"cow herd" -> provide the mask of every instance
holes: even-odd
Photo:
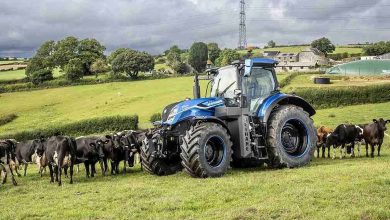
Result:
[[[103,175],[107,175],[108,171],[108,161],[111,161],[111,175],[119,174],[119,164],[122,160],[124,164],[123,172],[126,172],[126,168],[134,166],[135,155],[140,152],[142,141],[146,139],[147,132],[126,130],[121,132],[100,136],[80,137],[76,138],[60,135],[51,137],[47,139],[41,138],[33,140],[18,142],[12,139],[4,140],[0,140],[0,168],[3,185],[7,179],[7,175],[10,175],[14,185],[18,185],[14,177],[14,172],[20,177],[19,169],[23,169],[23,175],[26,176],[28,164],[35,163],[38,165],[38,171],[42,178],[42,174],[48,166],[50,174],[50,183],[58,182],[58,186],[62,184],[62,172],[73,184],[73,178],[74,166],[80,164],[84,164],[87,178],[92,177],[96,174],[95,165],[99,163]],[[374,149],[377,145],[377,155],[380,156],[380,152],[386,129],[386,125],[390,120],[381,119],[374,119],[372,123],[355,125],[347,124],[342,124],[333,129],[322,126],[317,130],[317,157],[320,157],[320,151],[324,159],[326,150],[328,150],[327,155],[330,159],[330,151],[333,147],[333,160],[336,155],[336,149],[340,147],[340,158],[343,158],[348,152],[353,158],[355,155],[355,146],[357,146],[358,156],[361,156],[360,151],[360,143],[364,141],[366,148],[366,155],[368,158],[368,146],[371,146],[371,157],[374,157]]]
[[[334,129],[322,126],[317,129],[317,158],[320,157],[320,150],[322,153],[322,158],[325,158],[325,153],[326,149],[328,150],[327,155],[330,159],[330,154],[331,146],[333,149],[333,154],[332,158],[335,159],[336,155],[336,149],[340,147],[340,157],[341,159],[346,156],[347,153],[351,155],[351,157],[355,157],[355,146],[357,149],[359,158],[361,155],[360,146],[363,141],[366,147],[366,157],[369,157],[369,145],[371,148],[370,156],[374,157],[375,146],[377,146],[377,155],[380,156],[380,152],[383,142],[385,134],[386,129],[386,124],[390,122],[390,120],[385,120],[382,118],[378,119],[373,119],[372,123],[366,124],[360,124],[356,125],[348,124],[343,124],[339,125]]]
[[[123,172],[126,172],[126,167],[133,167],[134,163],[135,155],[139,152],[142,141],[145,137],[145,132],[129,130],[107,135],[75,138],[60,135],[51,137],[47,139],[42,138],[34,140],[19,142],[12,139],[4,140],[0,140],[0,169],[2,176],[3,185],[7,179],[7,175],[11,176],[13,184],[18,185],[14,177],[14,172],[20,177],[19,169],[23,168],[23,175],[26,176],[28,164],[35,163],[38,165],[38,171],[42,178],[42,174],[48,166],[50,174],[50,183],[58,182],[58,186],[62,184],[62,172],[72,185],[73,179],[74,166],[80,164],[84,164],[87,178],[92,177],[96,174],[95,165],[99,162],[102,171],[102,175],[106,175],[108,171],[108,161],[111,161],[111,175],[119,174],[119,162],[124,161],[124,168]]]

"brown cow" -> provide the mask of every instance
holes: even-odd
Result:
[[[319,158],[320,148],[322,148],[322,158],[325,158],[325,146],[326,140],[328,135],[333,132],[333,129],[323,126],[322,126],[317,129],[317,139],[318,137],[317,146],[317,158]],[[328,146],[328,158],[330,158],[330,146]]]

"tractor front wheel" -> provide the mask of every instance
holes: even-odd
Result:
[[[219,124],[213,123],[197,123],[188,130],[182,140],[181,149],[182,164],[186,172],[190,174],[193,177],[203,178],[210,177],[219,177],[225,174],[230,166],[232,151],[232,141],[230,140],[230,136],[225,128]]]
[[[268,124],[268,131],[267,136],[269,160],[268,165],[274,168],[288,167],[290,168],[303,166],[309,163],[313,156],[316,148],[316,143],[317,139],[316,132],[313,122],[308,113],[303,110],[303,109],[296,106],[286,105],[287,106],[282,106],[277,109],[271,114]]]

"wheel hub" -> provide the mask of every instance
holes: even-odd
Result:
[[[289,120],[283,127],[281,133],[281,140],[283,147],[283,148],[286,152],[287,153],[293,156],[295,156],[299,155],[305,151],[307,147],[307,131],[305,127],[300,121],[294,120]]]
[[[207,162],[210,166],[215,167],[219,165],[222,161],[224,156],[225,147],[223,142],[222,139],[216,136],[212,136],[214,137],[209,138],[205,146],[205,157]]]

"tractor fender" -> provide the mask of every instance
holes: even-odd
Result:
[[[272,96],[266,99],[262,106],[259,108],[258,115],[259,119],[260,118],[261,122],[266,123],[268,120],[270,115],[275,107],[283,105],[294,105],[300,107],[305,111],[311,116],[315,115],[316,113],[315,109],[307,101],[302,98],[298,96],[294,95],[280,93]]]

